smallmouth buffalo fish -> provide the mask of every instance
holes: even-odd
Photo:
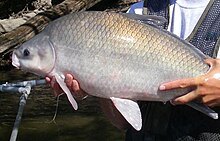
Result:
[[[57,81],[67,96],[74,109],[78,109],[77,104],[64,82],[64,76],[67,72],[73,74],[83,90],[89,94],[94,96],[111,99],[118,110],[125,118],[136,130],[140,130],[142,125],[142,120],[140,110],[136,101],[158,101],[165,102],[187,93],[191,89],[180,89],[165,91],[158,90],[161,83],[183,78],[195,77],[205,73],[209,70],[209,66],[203,62],[207,57],[193,46],[187,42],[168,32],[154,25],[161,19],[153,16],[148,16],[134,15],[122,13],[104,12],[91,11],[89,12],[78,12],[64,16],[50,23],[42,32],[23,44],[13,52],[12,59],[12,64],[20,69],[42,76],[55,77]],[[188,105],[216,119],[218,118],[218,114],[214,111],[203,105],[192,101]],[[150,22],[144,23],[143,18]]]

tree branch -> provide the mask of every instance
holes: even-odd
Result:
[[[0,49],[0,55],[2,55],[8,51],[19,45],[33,37],[33,36],[37,34],[44,29],[44,28],[50,21],[55,20],[55,19],[71,12],[74,12],[84,10],[89,8],[101,1],[102,0],[65,0],[65,1],[58,5],[53,7],[49,10],[38,14],[34,17],[32,18],[24,24],[13,30],[0,36],[0,44],[1,42]]]

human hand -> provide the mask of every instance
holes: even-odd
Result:
[[[120,129],[124,130],[128,128],[129,126],[129,124],[127,122],[119,112],[116,108],[113,103],[110,99],[100,98],[99,97],[100,105],[100,106],[104,113],[114,126],[115,126]],[[74,78],[71,74],[67,74],[65,75],[65,79],[64,81],[71,92],[75,93],[74,97],[77,97],[77,99],[83,99],[86,95],[87,97],[87,93],[85,93],[82,89],[81,91],[79,84]],[[58,96],[63,93],[63,92],[58,83],[56,82],[55,77],[50,78],[48,77],[45,78],[50,85],[53,89],[53,92],[55,96]]]
[[[74,97],[78,99],[82,99],[88,95],[88,94],[81,89],[80,88],[79,83],[74,78],[71,74],[67,74],[65,75],[65,79],[64,81],[69,89],[70,89],[70,91],[74,93]],[[53,92],[55,96],[58,96],[63,93],[63,91],[60,87],[58,83],[56,81],[55,77],[50,78],[48,77],[45,78],[46,80],[50,85],[53,89]]]
[[[172,103],[177,104],[185,104],[193,100],[197,99],[199,100],[206,105],[209,106],[213,107],[214,106],[220,106],[220,59],[206,59],[205,62],[210,65],[210,69],[206,74],[193,78],[188,78],[174,81],[162,84],[161,84],[159,89],[162,90],[167,90],[179,88],[194,87],[195,87],[195,89],[187,94],[177,98],[172,101]]]
[[[111,100],[110,99],[100,98],[99,99],[100,103],[100,107],[101,107],[104,113],[109,119],[113,125],[120,129],[127,129],[129,125],[127,122],[115,107]],[[65,75],[65,79],[64,81],[71,92],[75,93],[74,97],[79,97],[76,99],[81,99],[88,95],[82,90],[80,88],[79,84],[74,78],[71,74],[67,74]],[[49,78],[50,77],[45,77],[46,80],[50,85],[53,89],[53,92],[55,96],[58,96],[63,93],[63,91],[60,87],[58,83],[56,81],[55,77]]]

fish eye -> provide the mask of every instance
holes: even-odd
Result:
[[[30,54],[29,50],[27,49],[26,48],[23,52],[24,57],[25,56],[29,56]]]

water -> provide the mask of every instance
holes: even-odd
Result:
[[[31,94],[28,99],[26,104],[21,123],[19,130],[18,135],[17,141],[124,141],[124,133],[111,125],[107,118],[103,114],[100,109],[98,99],[94,97],[89,97],[82,101],[79,101],[79,110],[75,111],[69,103],[65,95],[61,96],[59,102],[58,112],[54,123],[50,121],[53,119],[56,107],[56,98],[52,95],[51,90],[48,86],[39,86],[32,89]],[[20,96],[16,94],[4,93],[0,93],[0,141],[9,141],[11,133],[18,108],[19,98]],[[0,84],[7,82],[12,82],[28,80],[37,79],[41,79],[29,73],[25,73],[17,69],[13,69],[8,71],[0,71]]]

